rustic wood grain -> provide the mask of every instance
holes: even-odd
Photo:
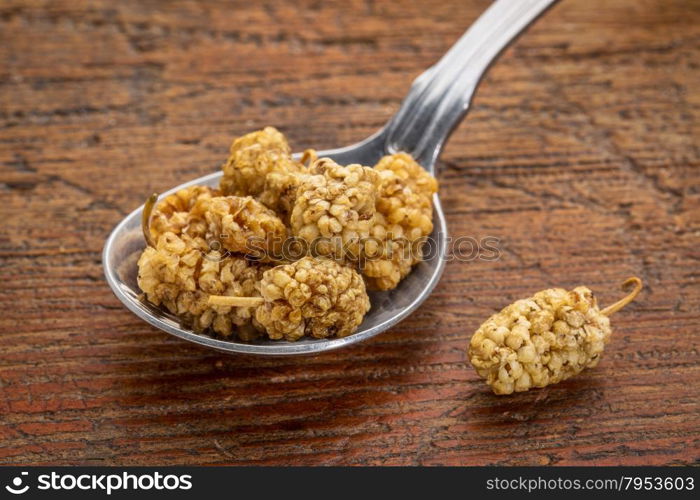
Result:
[[[489,3],[485,0],[279,2],[4,0],[0,5],[0,205],[2,209],[0,314],[0,464],[690,464],[700,460],[699,378],[700,276],[700,4],[693,0],[564,0],[504,54],[483,83],[468,118],[455,133],[444,154],[441,191],[452,235],[501,238],[500,261],[451,262],[434,295],[409,319],[383,335],[354,347],[316,357],[273,359],[221,355],[172,338],[137,319],[114,298],[103,279],[99,252],[111,228],[153,190],[162,190],[219,168],[232,137],[267,124],[282,128],[296,148],[341,146],[371,134],[396,110],[412,79],[439,57]],[[561,385],[512,397],[494,397],[466,363],[464,349],[472,332],[484,318],[513,300],[549,286],[589,285],[606,304],[619,297],[618,282],[635,273],[648,285],[638,301],[614,317],[615,337],[599,367]]]

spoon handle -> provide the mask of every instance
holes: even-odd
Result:
[[[510,42],[514,40],[524,29],[557,0],[496,0],[436,64],[427,70],[416,79],[396,115],[390,121],[383,133],[386,138],[385,149],[389,152],[405,151],[410,153],[426,168],[432,169],[443,145],[452,131],[465,115],[478,85],[489,66]]]

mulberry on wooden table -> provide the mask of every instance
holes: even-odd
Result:
[[[608,316],[617,311],[633,300],[641,289],[643,283],[637,278],[630,278],[622,285],[635,284],[635,289],[627,297],[600,311],[592,291],[585,287],[578,287],[570,291],[558,288],[541,291],[530,298],[517,301],[491,317],[474,333],[468,348],[469,359],[479,375],[486,380],[495,394],[509,394],[560,382],[598,364],[612,332]]]

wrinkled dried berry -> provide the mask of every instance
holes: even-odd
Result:
[[[422,244],[433,229],[432,217],[433,213],[432,198],[438,187],[435,178],[426,171],[408,154],[400,153],[383,157],[374,169],[379,173],[377,185],[376,212],[370,234],[372,239],[379,243],[373,253],[368,256],[363,272],[370,287],[381,290],[393,289],[410,271],[413,266],[422,260]],[[369,251],[366,245],[365,250]]]
[[[177,235],[185,234],[191,238],[206,240],[207,226],[204,216],[206,209],[206,204],[214,197],[219,195],[218,190],[203,186],[192,186],[180,190],[158,201],[150,215],[149,229],[152,240],[157,241],[161,235],[167,232],[171,232]]]
[[[468,350],[469,359],[479,375],[486,380],[496,394],[510,394],[559,382],[597,365],[612,332],[608,316],[634,299],[641,289],[641,281],[637,278],[630,278],[624,284],[635,283],[637,287],[629,296],[601,311],[591,291],[585,287],[578,287],[571,291],[558,288],[538,292],[533,297],[515,302],[489,318],[473,335]]]
[[[165,232],[158,240],[155,248],[150,246],[145,249],[138,262],[138,285],[145,294],[148,301],[157,306],[161,305],[196,331],[201,332],[209,329],[224,337],[230,337],[235,331],[243,339],[252,339],[262,328],[254,319],[253,308],[208,305],[208,297],[212,295],[245,296],[260,296],[258,285],[267,266],[251,263],[244,258],[231,256],[224,258],[219,252],[213,251],[205,254],[193,244],[187,235],[179,236],[171,232]]]
[[[329,159],[323,158],[316,161],[311,167],[311,174],[301,178],[291,216],[291,227],[293,234],[306,242],[312,255],[332,257],[338,261],[357,260],[363,252],[362,246],[369,238],[375,212],[377,175],[373,169],[359,165],[341,166]]]
[[[316,338],[337,337],[344,337],[354,332],[360,324],[370,305],[362,278],[353,270],[328,259],[306,257],[291,264],[278,266],[265,272],[261,285],[261,293],[265,303],[259,306],[256,312],[256,318],[272,339],[297,340],[306,334]]]
[[[253,256],[261,260],[270,261],[281,255],[281,248],[287,236],[287,229],[274,212],[250,197],[225,196],[211,198],[207,203],[202,205],[205,209],[204,217],[206,221],[207,237],[210,242],[215,241],[219,242],[224,249],[234,252]]]
[[[230,148],[230,155],[223,167],[223,176],[220,183],[220,188],[224,195],[247,196],[257,196],[263,190],[266,174],[272,171],[285,170],[286,164],[291,162],[290,149],[285,137],[276,129],[272,127],[267,127],[262,130],[249,133],[234,140]]]

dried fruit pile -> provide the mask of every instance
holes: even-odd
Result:
[[[358,164],[340,165],[309,150],[296,162],[283,134],[271,127],[239,137],[233,142],[219,187],[190,186],[159,201],[154,194],[144,206],[143,231],[148,245],[138,261],[138,282],[147,300],[170,311],[195,330],[249,341],[266,334],[268,338],[294,341],[306,336],[317,338],[343,337],[354,333],[371,306],[366,289],[391,290],[422,260],[421,245],[432,230],[433,198],[438,182],[407,153],[385,156],[372,168]],[[468,350],[469,361],[497,394],[510,394],[561,382],[598,363],[612,332],[608,317],[634,299],[643,286],[637,277],[623,283],[637,285],[629,296],[601,311],[589,288],[548,289],[510,305],[484,322],[472,337]]]
[[[297,340],[305,335],[317,338],[341,337],[354,333],[370,306],[366,289],[393,290],[421,259],[421,244],[432,230],[432,196],[437,190],[437,181],[407,154],[386,155],[374,168],[355,164],[342,166],[325,157],[318,159],[312,150],[306,151],[300,161],[295,161],[285,137],[271,126],[238,138],[233,142],[218,190],[202,186],[188,187],[159,201],[154,194],[144,207],[143,230],[148,245],[138,261],[138,282],[147,300],[170,311],[195,330],[229,337],[236,333],[242,340],[251,340],[264,333],[271,339]]]

